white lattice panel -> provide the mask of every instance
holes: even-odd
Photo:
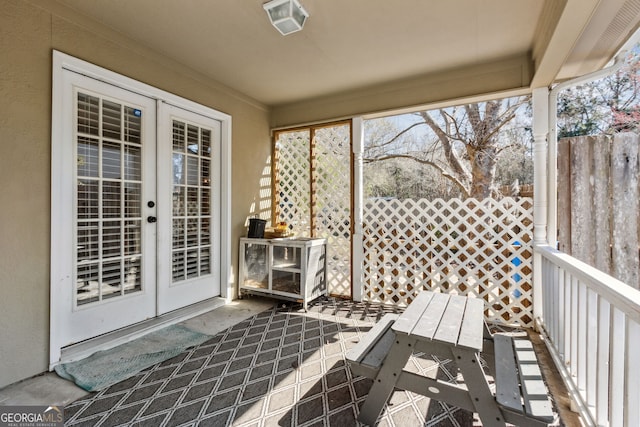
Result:
[[[295,236],[310,237],[310,163],[310,140],[308,131],[279,133],[276,145],[276,174],[275,185],[276,221],[285,221]]]
[[[315,130],[314,145],[314,168],[312,173],[314,189],[313,208],[315,235],[327,239],[327,283],[329,294],[351,297],[351,169],[350,126],[345,124]]]
[[[533,326],[532,303],[532,198],[506,198],[499,200],[490,199],[412,200],[373,200],[366,203],[364,210],[364,277],[363,300],[405,306],[421,291],[450,292],[484,299],[486,320],[529,327]]]
[[[276,143],[275,182],[276,221],[286,221],[295,236],[327,238],[327,285],[329,294],[351,297],[351,132],[350,125],[346,123],[305,130],[279,133]],[[313,133],[313,144],[309,139]]]

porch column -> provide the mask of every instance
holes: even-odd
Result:
[[[362,301],[362,290],[364,277],[363,270],[364,257],[363,240],[363,165],[364,129],[362,117],[354,117],[352,120],[352,137],[353,167],[353,223],[352,246],[352,297],[354,301]]]
[[[549,94],[548,87],[534,89],[532,94],[533,116],[533,132],[534,144],[533,149],[534,159],[534,178],[533,215],[534,219],[533,240],[534,246],[540,244],[547,244],[547,212],[548,208],[547,197],[547,187],[548,167],[555,167],[555,165],[547,165],[547,158],[548,112],[549,106],[548,102]],[[533,262],[533,285],[532,294],[534,319],[542,318],[543,310],[541,257],[534,249]]]
[[[548,115],[548,90],[545,86],[544,88],[533,89],[532,99],[533,111],[533,130],[534,144],[533,149],[534,159],[534,223],[533,238],[535,244],[547,244],[547,176],[548,172],[547,155]]]

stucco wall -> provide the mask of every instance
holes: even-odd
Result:
[[[0,6],[0,153],[0,337],[0,387],[37,374],[47,369],[49,329],[50,191],[51,68],[52,50],[55,49],[226,113],[232,115],[232,233],[233,239],[232,256],[234,277],[237,270],[237,241],[244,230],[244,222],[251,208],[260,197],[260,181],[270,156],[269,112],[265,107],[158,54],[148,50],[132,41],[53,2],[45,0],[2,0]]]

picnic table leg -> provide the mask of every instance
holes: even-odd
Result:
[[[452,352],[456,363],[463,377],[472,401],[484,427],[497,426],[504,427],[505,423],[503,416],[491,391],[483,371],[478,353],[474,351],[457,347],[453,347]]]
[[[397,336],[396,341],[392,346],[382,365],[365,401],[358,417],[358,421],[364,424],[373,426],[392,391],[415,346],[415,339],[410,339],[405,336]]]
[[[495,378],[496,374],[495,369],[495,351],[494,340],[486,322],[484,322],[483,335],[483,345],[482,356],[486,363],[490,374],[492,376]]]

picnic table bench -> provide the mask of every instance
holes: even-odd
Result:
[[[373,379],[373,384],[358,417],[359,422],[369,425],[373,425],[394,388],[406,390],[454,405],[461,408],[478,413],[484,426],[503,426],[507,423],[523,426],[545,426],[555,421],[555,417],[546,387],[530,341],[522,334],[490,334],[484,320],[484,305],[482,300],[441,293],[422,292],[401,315],[386,314],[347,355],[346,359],[353,373]],[[405,370],[405,366],[413,352],[420,352],[454,360],[464,380],[463,386],[427,377]],[[481,365],[481,355],[488,364],[489,373],[494,377],[496,385],[495,396],[491,391],[488,380]]]

